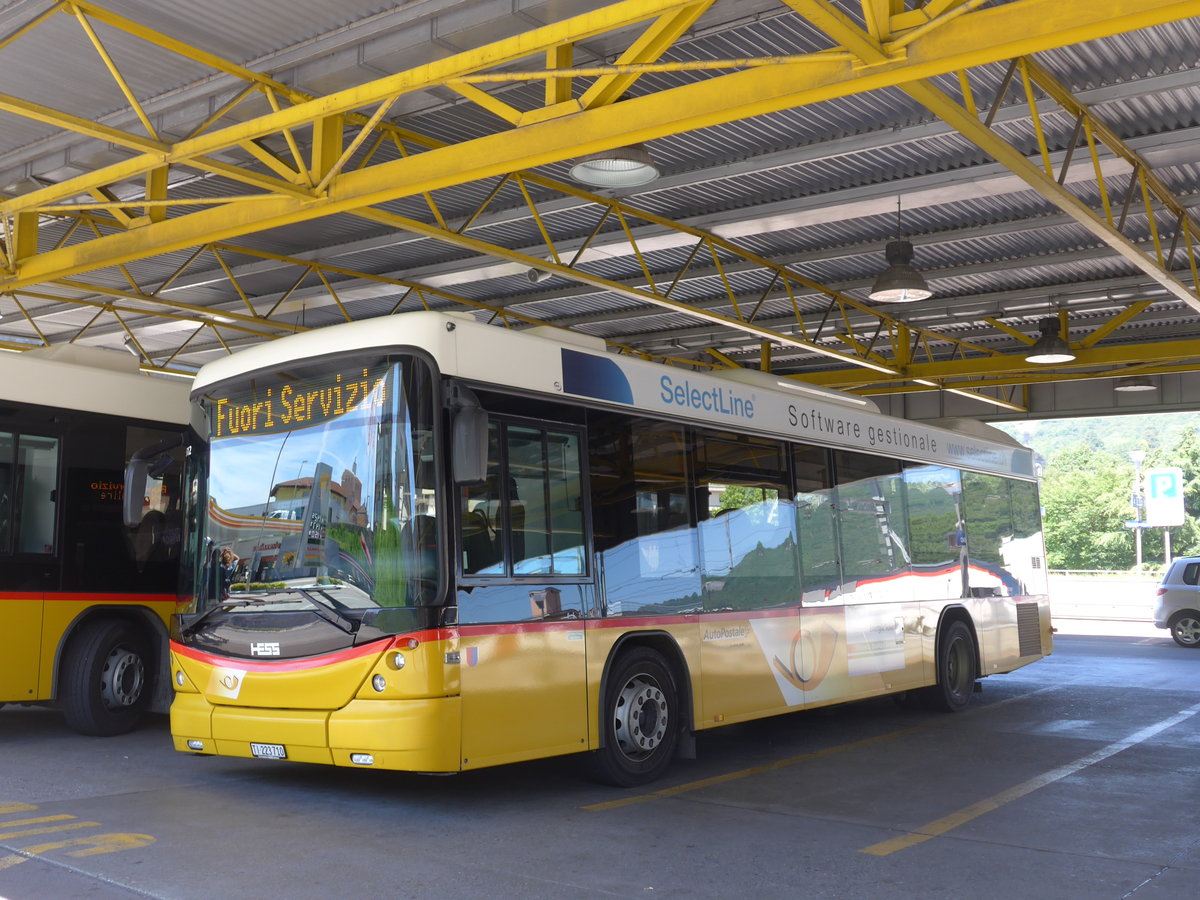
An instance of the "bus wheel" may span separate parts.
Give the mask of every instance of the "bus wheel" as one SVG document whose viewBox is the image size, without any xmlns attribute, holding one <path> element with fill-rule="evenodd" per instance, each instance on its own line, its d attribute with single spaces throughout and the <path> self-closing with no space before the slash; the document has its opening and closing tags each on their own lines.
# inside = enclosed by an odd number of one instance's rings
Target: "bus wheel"
<svg viewBox="0 0 1200 900">
<path fill-rule="evenodd" d="M 930 708 L 953 712 L 961 711 L 969 702 L 976 678 L 974 643 L 969 627 L 961 620 L 950 623 L 939 636 L 938 651 L 938 683 L 929 689 L 926 695 Z"/>
<path fill-rule="evenodd" d="M 68 725 L 81 734 L 106 736 L 126 733 L 138 725 L 150 697 L 151 652 L 147 642 L 138 630 L 125 622 L 107 621 L 90 626 L 74 637 L 66 653 L 60 679 L 60 694 L 63 711 Z"/>
<path fill-rule="evenodd" d="M 623 654 L 617 660 L 606 685 L 603 715 L 603 746 L 594 753 L 594 774 L 602 781 L 620 786 L 634 786 L 650 782 L 660 777 L 671 761 L 680 729 L 678 700 L 671 674 L 662 656 L 649 648 L 640 647 Z"/>
</svg>

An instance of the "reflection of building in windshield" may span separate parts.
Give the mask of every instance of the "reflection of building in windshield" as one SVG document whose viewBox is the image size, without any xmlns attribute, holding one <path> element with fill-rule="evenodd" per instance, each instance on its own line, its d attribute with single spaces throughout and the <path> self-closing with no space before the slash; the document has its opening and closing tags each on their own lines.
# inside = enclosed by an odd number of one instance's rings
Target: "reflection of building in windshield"
<svg viewBox="0 0 1200 900">
<path fill-rule="evenodd" d="M 330 499 L 329 522 L 336 524 L 347 524 L 365 527 L 368 521 L 367 512 L 362 501 L 362 483 L 353 470 L 344 470 L 340 481 L 331 481 L 328 486 Z M 275 484 L 271 489 L 267 517 L 273 519 L 298 520 L 305 518 L 304 512 L 311 496 L 314 482 L 314 477 L 302 477 Z M 322 464 L 318 467 L 331 471 L 330 467 Z M 352 468 L 357 469 L 357 462 Z"/>
<path fill-rule="evenodd" d="M 301 531 L 283 537 L 275 566 L 278 578 L 312 577 L 321 574 L 334 560 L 328 558 L 331 548 L 327 539 L 335 508 L 344 522 L 347 506 L 345 495 L 339 492 L 336 503 L 331 476 L 332 468 L 326 463 L 316 463 L 311 477 L 302 477 L 275 487 L 273 495 L 282 487 L 288 500 L 296 504 L 289 511 L 300 513 L 295 517 L 301 521 Z"/>
</svg>

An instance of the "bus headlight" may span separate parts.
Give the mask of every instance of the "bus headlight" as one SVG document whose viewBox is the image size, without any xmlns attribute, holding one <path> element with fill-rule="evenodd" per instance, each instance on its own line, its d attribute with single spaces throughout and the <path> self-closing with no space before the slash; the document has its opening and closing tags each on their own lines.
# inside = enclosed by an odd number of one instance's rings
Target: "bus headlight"
<svg viewBox="0 0 1200 900">
<path fill-rule="evenodd" d="M 400 670 L 404 668 L 406 664 L 406 660 L 403 654 L 399 652 L 394 652 L 387 658 L 387 664 L 392 668 L 396 670 Z"/>
<path fill-rule="evenodd" d="M 176 685 L 180 687 L 184 686 L 186 680 L 184 674 L 181 670 L 177 670 L 175 674 L 175 681 Z"/>
<path fill-rule="evenodd" d="M 375 674 L 372 679 L 372 686 L 374 690 L 381 693 L 385 690 L 387 686 L 385 677 L 380 674 Z"/>
</svg>

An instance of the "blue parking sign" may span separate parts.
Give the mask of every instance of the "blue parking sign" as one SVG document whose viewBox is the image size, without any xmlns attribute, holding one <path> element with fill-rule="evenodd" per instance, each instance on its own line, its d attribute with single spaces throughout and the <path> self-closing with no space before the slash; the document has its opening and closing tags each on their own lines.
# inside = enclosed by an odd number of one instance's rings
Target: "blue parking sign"
<svg viewBox="0 0 1200 900">
<path fill-rule="evenodd" d="M 1160 467 L 1145 470 L 1145 522 L 1152 527 L 1170 527 L 1182 525 L 1184 521 L 1183 473 L 1179 467 Z"/>
</svg>

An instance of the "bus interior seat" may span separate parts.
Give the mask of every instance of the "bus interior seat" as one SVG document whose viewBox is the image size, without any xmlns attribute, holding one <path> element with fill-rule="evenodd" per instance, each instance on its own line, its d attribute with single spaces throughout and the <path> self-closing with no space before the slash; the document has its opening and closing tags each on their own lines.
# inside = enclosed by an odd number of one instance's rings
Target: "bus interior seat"
<svg viewBox="0 0 1200 900">
<path fill-rule="evenodd" d="M 480 572 L 500 562 L 500 558 L 497 537 L 483 508 L 479 507 L 464 514 L 462 525 L 462 545 L 465 556 L 464 563 L 464 570 L 469 573 Z"/>
</svg>

